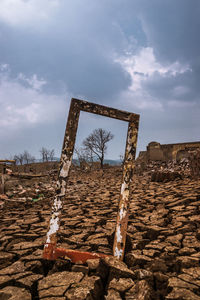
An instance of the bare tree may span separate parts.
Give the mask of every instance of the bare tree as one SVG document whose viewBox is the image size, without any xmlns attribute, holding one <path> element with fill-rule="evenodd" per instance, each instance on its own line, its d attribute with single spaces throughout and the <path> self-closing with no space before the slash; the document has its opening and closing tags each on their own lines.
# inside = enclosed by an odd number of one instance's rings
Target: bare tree
<svg viewBox="0 0 200 300">
<path fill-rule="evenodd" d="M 16 163 L 22 165 L 24 161 L 24 159 L 23 154 L 16 154 L 18 155 L 14 155 L 13 159 L 16 160 Z"/>
<path fill-rule="evenodd" d="M 35 157 L 30 154 L 26 149 L 24 152 L 17 155 L 14 155 L 13 159 L 16 160 L 17 165 L 18 164 L 22 164 L 20 165 L 24 164 L 33 163 L 35 162 Z"/>
<path fill-rule="evenodd" d="M 50 161 L 53 161 L 54 159 L 55 152 L 53 148 L 52 150 L 49 150 L 49 157 Z"/>
<path fill-rule="evenodd" d="M 35 157 L 30 154 L 26 149 L 23 154 L 24 163 L 27 164 L 35 162 Z"/>
<path fill-rule="evenodd" d="M 48 148 L 42 147 L 43 148 L 39 151 L 42 157 L 42 160 L 43 162 L 48 161 L 46 162 L 50 161 L 53 161 L 54 156 L 55 152 L 54 149 L 50 150 L 46 149 Z"/>
<path fill-rule="evenodd" d="M 101 165 L 101 168 L 103 168 L 103 163 L 105 154 L 107 149 L 107 145 L 106 145 L 109 141 L 113 139 L 114 135 L 107 131 L 101 128 L 97 129 L 95 129 L 83 142 L 84 148 L 85 150 L 90 152 L 94 154 L 99 160 Z"/>
<path fill-rule="evenodd" d="M 81 148 L 76 147 L 74 150 L 74 151 L 76 155 L 81 169 L 87 168 L 86 167 L 86 166 L 90 168 L 91 168 L 93 161 L 93 154 L 90 150 L 80 147 Z"/>
<path fill-rule="evenodd" d="M 39 151 L 42 157 L 42 161 L 44 162 L 45 161 L 46 153 L 46 148 L 42 147 L 43 148 Z"/>
<path fill-rule="evenodd" d="M 122 165 L 124 162 L 124 156 L 121 152 L 119 156 L 119 158 Z"/>
<path fill-rule="evenodd" d="M 76 147 L 75 146 L 74 151 L 76 155 L 80 166 L 81 166 L 82 162 L 86 162 L 87 161 L 87 157 L 85 157 L 84 150 L 85 149 L 81 148 Z"/>
</svg>

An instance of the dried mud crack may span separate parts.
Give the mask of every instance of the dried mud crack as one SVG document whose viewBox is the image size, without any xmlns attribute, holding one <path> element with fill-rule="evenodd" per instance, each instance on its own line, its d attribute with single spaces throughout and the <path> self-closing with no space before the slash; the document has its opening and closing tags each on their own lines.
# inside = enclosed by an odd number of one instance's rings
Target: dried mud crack
<svg viewBox="0 0 200 300">
<path fill-rule="evenodd" d="M 51 203 L 55 188 L 55 182 L 52 178 L 44 177 L 18 181 L 10 185 L 7 193 L 8 199 L 3 201 L 1 206 L 0 241 L 0 300 L 50 299 L 54 300 L 75 299 L 126 299 L 144 300 L 153 299 L 187 299 L 196 300 L 200 299 L 200 180 L 188 178 L 180 179 L 168 182 L 151 182 L 149 177 L 136 175 L 133 179 L 126 252 L 124 263 L 110 257 L 100 260 L 88 260 L 86 265 L 72 264 L 69 259 L 60 259 L 54 262 L 42 260 L 42 251 L 45 240 L 51 209 Z M 103 172 L 95 170 L 90 173 L 83 173 L 72 170 L 63 209 L 59 239 L 59 245 L 66 248 L 100 252 L 105 254 L 112 255 L 113 234 L 115 225 L 121 182 L 121 172 L 119 168 L 114 167 L 107 169 Z"/>
</svg>

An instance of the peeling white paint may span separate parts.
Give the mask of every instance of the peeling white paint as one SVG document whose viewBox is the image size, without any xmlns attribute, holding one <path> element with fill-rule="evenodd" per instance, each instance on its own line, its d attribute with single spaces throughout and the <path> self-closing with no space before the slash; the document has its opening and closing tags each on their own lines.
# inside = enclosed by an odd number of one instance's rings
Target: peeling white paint
<svg viewBox="0 0 200 300">
<path fill-rule="evenodd" d="M 120 219 L 120 221 L 125 217 L 127 212 L 124 208 L 124 204 L 123 203 L 119 213 Z"/>
<path fill-rule="evenodd" d="M 51 243 L 50 236 L 58 231 L 59 227 L 59 217 L 60 211 L 58 211 L 62 208 L 62 204 L 61 200 L 56 197 L 55 197 L 52 209 L 53 209 L 53 213 L 50 221 L 49 230 L 47 234 L 47 238 L 46 243 L 50 243 L 50 241 Z"/>
<path fill-rule="evenodd" d="M 57 188 L 60 189 L 60 183 L 58 179 L 56 183 L 57 184 Z"/>
<path fill-rule="evenodd" d="M 120 218 L 120 222 L 121 221 L 123 217 L 123 213 L 124 205 L 122 203 L 122 208 L 121 206 L 119 214 Z"/>
<path fill-rule="evenodd" d="M 65 161 L 59 175 L 62 177 L 64 177 L 64 178 L 68 176 L 69 171 L 71 164 L 71 160 L 68 160 L 66 163 Z"/>
<path fill-rule="evenodd" d="M 118 244 L 118 242 L 121 243 L 122 241 L 121 229 L 119 225 L 118 225 L 116 230 L 117 242 Z"/>
<path fill-rule="evenodd" d="M 59 227 L 59 220 L 58 216 L 54 217 L 54 215 L 53 215 L 50 221 L 50 226 L 49 230 L 47 234 L 47 238 L 46 243 L 50 243 L 51 242 L 50 237 L 53 233 L 54 234 L 58 231 Z"/>
<path fill-rule="evenodd" d="M 61 190 L 58 196 L 65 196 L 66 187 L 66 183 L 65 180 L 62 180 L 61 186 Z"/>
<path fill-rule="evenodd" d="M 121 187 L 121 193 L 123 201 L 124 199 L 128 199 L 129 193 L 128 184 L 125 182 L 124 182 Z"/>
<path fill-rule="evenodd" d="M 125 181 L 123 184 L 122 182 L 121 190 L 121 194 L 123 194 L 125 190 L 126 186 L 126 185 Z"/>
<path fill-rule="evenodd" d="M 57 196 L 54 200 L 53 209 L 54 207 L 55 211 L 57 211 L 61 209 L 62 207 L 62 201 L 59 199 L 57 199 Z"/>
<path fill-rule="evenodd" d="M 119 259 L 122 255 L 123 254 L 123 250 L 121 248 L 120 250 L 116 247 L 118 246 L 115 247 L 114 256 L 117 257 Z"/>
<path fill-rule="evenodd" d="M 127 148 L 127 152 L 130 153 L 131 149 L 131 145 L 128 144 Z"/>
<path fill-rule="evenodd" d="M 65 145 L 65 149 L 68 148 L 68 143 L 70 139 L 70 137 L 68 136 L 66 136 Z"/>
</svg>

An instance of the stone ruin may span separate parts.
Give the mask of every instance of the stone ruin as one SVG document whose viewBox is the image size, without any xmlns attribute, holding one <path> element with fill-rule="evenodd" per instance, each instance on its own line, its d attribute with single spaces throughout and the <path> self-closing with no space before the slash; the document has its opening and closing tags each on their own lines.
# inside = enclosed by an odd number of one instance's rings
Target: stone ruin
<svg viewBox="0 0 200 300">
<path fill-rule="evenodd" d="M 179 143 L 171 144 L 161 144 L 157 142 L 150 142 L 147 146 L 147 150 L 145 151 L 141 151 L 139 154 L 139 158 L 141 157 L 146 161 L 157 161 L 166 162 L 174 160 L 179 161 L 184 158 L 188 158 L 188 153 L 189 151 L 193 151 L 197 149 L 200 149 L 200 142 L 196 141 L 198 142 Z"/>
<path fill-rule="evenodd" d="M 181 179 L 188 176 L 195 177 L 200 177 L 200 142 L 188 143 L 171 144 L 167 145 L 162 145 L 156 142 L 150 142 L 147 147 L 147 151 L 141 151 L 136 161 L 136 165 L 135 172 L 140 175 L 145 174 L 143 173 L 150 175 L 152 181 L 160 182 L 167 181 L 171 181 L 177 179 Z"/>
</svg>

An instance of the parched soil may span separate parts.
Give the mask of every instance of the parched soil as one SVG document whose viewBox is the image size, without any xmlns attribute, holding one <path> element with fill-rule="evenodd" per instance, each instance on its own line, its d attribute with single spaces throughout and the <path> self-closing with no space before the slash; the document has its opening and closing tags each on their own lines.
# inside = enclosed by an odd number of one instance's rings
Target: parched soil
<svg viewBox="0 0 200 300">
<path fill-rule="evenodd" d="M 112 257 L 113 237 L 115 226 L 121 182 L 121 169 L 113 167 L 102 172 L 97 170 L 88 173 L 84 173 L 72 170 L 68 185 L 68 190 L 64 204 L 59 237 L 59 245 L 65 248 L 87 251 L 100 252 L 108 255 L 106 259 L 96 260 L 88 260 L 86 265 L 72 264 L 68 258 L 60 259 L 55 262 L 43 260 L 42 255 L 55 187 L 55 180 L 49 177 L 19 181 L 9 184 L 8 199 L 1 202 L 0 217 L 0 300 L 19 300 L 40 299 L 57 300 L 72 299 L 76 300 L 87 299 L 128 300 L 132 299 L 139 300 L 158 299 L 179 300 L 183 299 L 196 300 L 200 299 L 200 179 L 194 180 L 189 178 L 179 179 L 165 183 L 151 182 L 149 177 L 141 176 L 134 176 L 133 181 L 125 259 L 123 263 Z"/>
</svg>

